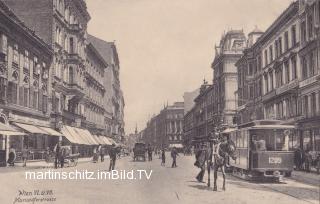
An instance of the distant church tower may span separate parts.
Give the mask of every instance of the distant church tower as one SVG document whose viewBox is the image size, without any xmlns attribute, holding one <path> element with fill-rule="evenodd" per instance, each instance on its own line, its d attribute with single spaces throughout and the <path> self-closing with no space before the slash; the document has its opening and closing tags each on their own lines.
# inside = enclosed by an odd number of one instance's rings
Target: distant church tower
<svg viewBox="0 0 320 204">
<path fill-rule="evenodd" d="M 139 134 L 138 133 L 138 130 L 137 125 L 136 123 L 135 131 L 135 135 Z"/>
</svg>

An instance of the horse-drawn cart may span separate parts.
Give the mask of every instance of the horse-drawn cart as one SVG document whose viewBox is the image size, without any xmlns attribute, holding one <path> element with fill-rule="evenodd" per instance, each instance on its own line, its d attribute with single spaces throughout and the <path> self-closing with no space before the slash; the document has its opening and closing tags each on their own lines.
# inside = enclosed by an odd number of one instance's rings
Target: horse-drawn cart
<svg viewBox="0 0 320 204">
<path fill-rule="evenodd" d="M 63 161 L 64 165 L 70 167 L 77 166 L 78 162 L 78 159 L 80 155 L 79 153 L 72 154 L 71 147 L 72 146 L 61 146 L 60 151 L 58 155 L 59 159 L 58 157 L 57 160 L 58 166 L 61 166 L 61 162 Z M 56 156 L 56 152 L 47 150 L 49 151 L 46 152 L 45 161 L 48 163 L 53 163 L 54 166 Z"/>
</svg>

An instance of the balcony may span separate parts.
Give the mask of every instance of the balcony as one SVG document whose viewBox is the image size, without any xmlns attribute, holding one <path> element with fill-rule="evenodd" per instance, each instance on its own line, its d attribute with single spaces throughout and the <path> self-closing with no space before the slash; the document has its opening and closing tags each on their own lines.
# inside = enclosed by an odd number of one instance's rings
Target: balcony
<svg viewBox="0 0 320 204">
<path fill-rule="evenodd" d="M 264 102 L 269 100 L 276 96 L 276 90 L 273 90 L 269 92 L 263 96 L 262 97 L 262 101 Z"/>
<path fill-rule="evenodd" d="M 299 83 L 299 87 L 302 88 L 310 85 L 318 81 L 320 81 L 320 74 L 316 75 L 312 77 L 308 78 L 304 80 Z"/>
<path fill-rule="evenodd" d="M 80 32 L 81 30 L 81 28 L 79 24 L 69 24 L 69 29 L 72 31 L 76 32 Z"/>
<path fill-rule="evenodd" d="M 72 111 L 64 110 L 63 109 L 62 114 L 63 117 L 72 121 L 78 120 L 85 121 L 86 119 L 85 117 L 76 113 L 70 112 Z"/>
<path fill-rule="evenodd" d="M 84 61 L 80 56 L 78 53 L 70 53 L 69 55 L 68 53 L 67 62 L 69 64 L 76 64 L 83 63 Z"/>
<path fill-rule="evenodd" d="M 298 86 L 299 88 L 299 83 L 297 79 L 293 81 L 291 81 L 291 82 L 280 87 L 276 90 L 276 95 L 278 95 L 283 94 L 296 89 Z"/>
</svg>

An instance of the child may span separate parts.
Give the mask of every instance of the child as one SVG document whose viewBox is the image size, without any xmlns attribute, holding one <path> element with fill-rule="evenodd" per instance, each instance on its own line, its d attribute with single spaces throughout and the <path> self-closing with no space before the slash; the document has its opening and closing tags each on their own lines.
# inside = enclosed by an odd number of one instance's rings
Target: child
<svg viewBox="0 0 320 204">
<path fill-rule="evenodd" d="M 165 166 L 165 151 L 166 150 L 162 149 L 161 154 L 161 160 L 162 158 L 161 166 Z"/>
</svg>

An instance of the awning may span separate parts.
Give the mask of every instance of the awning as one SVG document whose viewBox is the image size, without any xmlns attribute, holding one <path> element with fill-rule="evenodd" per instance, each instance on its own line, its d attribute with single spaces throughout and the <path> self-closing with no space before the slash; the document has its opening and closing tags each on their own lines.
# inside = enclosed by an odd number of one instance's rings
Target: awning
<svg viewBox="0 0 320 204">
<path fill-rule="evenodd" d="M 14 136 L 23 135 L 27 135 L 26 133 L 20 132 L 9 125 L 8 125 L 1 123 L 0 124 L 0 133 L 1 135 Z"/>
<path fill-rule="evenodd" d="M 183 145 L 181 144 L 170 144 L 169 147 L 172 148 L 174 147 L 179 148 L 183 148 Z"/>
<path fill-rule="evenodd" d="M 101 144 L 101 145 L 105 144 L 103 140 L 96 135 L 92 135 L 94 140 L 99 144 Z"/>
<path fill-rule="evenodd" d="M 76 133 L 78 132 L 75 132 L 74 128 L 69 126 L 63 126 L 61 130 L 62 134 L 72 143 L 77 144 L 87 144 L 87 142 L 80 138 L 78 134 Z"/>
<path fill-rule="evenodd" d="M 109 137 L 107 138 L 111 144 L 119 145 L 111 138 Z"/>
<path fill-rule="evenodd" d="M 236 130 L 235 128 L 229 128 L 225 129 L 222 133 L 229 133 Z"/>
<path fill-rule="evenodd" d="M 92 142 L 80 128 L 71 127 L 73 130 L 75 137 L 78 137 L 80 140 L 81 138 L 82 144 L 91 145 L 92 145 Z"/>
<path fill-rule="evenodd" d="M 48 135 L 48 132 L 45 131 L 41 129 L 36 126 L 27 124 L 18 123 L 14 123 L 14 125 L 19 126 L 17 127 L 21 128 L 26 131 L 33 134 L 43 134 Z"/>
<path fill-rule="evenodd" d="M 51 128 L 45 127 L 37 127 L 47 132 L 49 135 L 54 136 L 64 136 L 62 134 Z"/>
<path fill-rule="evenodd" d="M 108 139 L 107 137 L 103 136 L 99 136 L 99 138 L 103 141 L 105 145 L 112 145 L 112 144 Z"/>
</svg>

